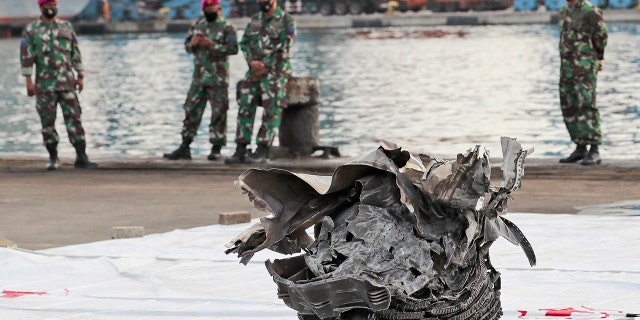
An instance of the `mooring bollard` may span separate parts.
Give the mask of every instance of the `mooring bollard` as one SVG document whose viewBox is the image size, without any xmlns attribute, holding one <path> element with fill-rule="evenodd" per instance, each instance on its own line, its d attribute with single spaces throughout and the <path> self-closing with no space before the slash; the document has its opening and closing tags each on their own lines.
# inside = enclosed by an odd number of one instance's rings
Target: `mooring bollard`
<svg viewBox="0 0 640 320">
<path fill-rule="evenodd" d="M 319 113 L 320 91 L 318 79 L 311 77 L 291 77 L 287 85 L 287 107 L 283 110 L 281 123 L 279 129 L 279 147 L 271 149 L 271 158 L 286 158 L 310 156 L 315 150 L 314 148 L 319 146 Z M 236 96 L 240 97 L 240 89 L 242 86 L 242 80 L 237 82 L 236 92 Z"/>
<path fill-rule="evenodd" d="M 279 146 L 284 149 L 283 151 L 291 156 L 310 156 L 314 151 L 314 147 L 319 146 L 319 113 L 320 91 L 318 79 L 311 77 L 292 77 L 287 84 L 287 108 L 283 109 L 282 120 L 279 132 Z"/>
</svg>

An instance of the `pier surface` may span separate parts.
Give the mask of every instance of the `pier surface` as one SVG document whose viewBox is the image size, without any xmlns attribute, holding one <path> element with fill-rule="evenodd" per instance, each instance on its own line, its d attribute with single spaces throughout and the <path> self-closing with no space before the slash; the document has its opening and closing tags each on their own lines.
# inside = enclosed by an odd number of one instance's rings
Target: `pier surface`
<svg viewBox="0 0 640 320">
<path fill-rule="evenodd" d="M 101 167 L 96 170 L 79 170 L 72 167 L 73 159 L 62 159 L 63 165 L 59 171 L 50 172 L 44 171 L 45 159 L 0 158 L 0 245 L 15 244 L 21 248 L 40 249 L 111 239 L 111 227 L 128 226 L 143 226 L 145 234 L 150 234 L 217 224 L 221 212 L 249 211 L 253 218 L 263 216 L 234 183 L 237 177 L 250 166 L 231 166 L 204 160 L 182 161 L 168 161 L 160 159 L 138 159 L 112 161 L 98 158 Z M 543 214 L 563 213 L 576 214 L 585 206 L 602 205 L 630 201 L 640 208 L 640 162 L 636 160 L 603 160 L 603 165 L 588 167 L 577 164 L 559 164 L 556 159 L 527 159 L 522 189 L 514 193 L 508 212 L 538 213 Z M 272 161 L 266 167 L 284 168 L 290 171 L 330 175 L 337 166 L 352 159 L 346 158 L 335 158 L 330 160 L 312 159 L 287 161 L 283 160 Z M 492 184 L 500 182 L 500 163 L 493 161 Z M 591 214 L 608 214 L 606 210 L 590 210 Z"/>
</svg>

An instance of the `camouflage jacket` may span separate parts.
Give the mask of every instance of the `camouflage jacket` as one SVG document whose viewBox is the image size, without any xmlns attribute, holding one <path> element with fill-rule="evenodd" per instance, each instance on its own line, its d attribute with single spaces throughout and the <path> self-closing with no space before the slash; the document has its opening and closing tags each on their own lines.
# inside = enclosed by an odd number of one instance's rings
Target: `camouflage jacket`
<svg viewBox="0 0 640 320">
<path fill-rule="evenodd" d="M 561 9 L 559 16 L 560 39 L 559 46 L 561 58 L 592 57 L 603 61 L 605 47 L 608 39 L 607 28 L 604 22 L 601 10 L 587 0 L 577 0 L 573 6 L 567 5 Z"/>
<path fill-rule="evenodd" d="M 34 63 L 36 68 L 36 77 L 35 81 L 37 90 L 46 92 L 55 91 L 73 91 L 75 84 L 73 69 L 79 72 L 83 70 L 82 61 L 77 38 L 71 23 L 56 19 L 51 23 L 46 23 L 41 20 L 28 24 L 23 31 L 20 53 L 22 69 L 22 75 L 29 76 L 33 74 Z"/>
<path fill-rule="evenodd" d="M 193 81 L 204 86 L 223 85 L 228 85 L 229 79 L 229 61 L 228 56 L 238 54 L 237 33 L 235 27 L 230 23 L 226 21 L 224 17 L 220 16 L 214 22 L 210 23 L 203 17 L 194 22 L 190 28 L 185 43 L 185 48 L 187 52 L 194 55 L 194 66 Z M 196 47 L 192 47 L 190 43 L 192 38 L 197 35 L 203 35 L 214 42 L 209 48 Z"/>
<path fill-rule="evenodd" d="M 278 7 L 272 16 L 265 16 L 261 11 L 254 15 L 245 30 L 244 34 L 240 43 L 240 47 L 246 59 L 247 63 L 254 60 L 263 62 L 267 69 L 268 76 L 288 76 L 291 74 L 290 49 L 295 40 L 296 34 L 296 25 L 292 16 Z M 250 68 L 246 77 L 253 77 L 253 72 Z"/>
</svg>

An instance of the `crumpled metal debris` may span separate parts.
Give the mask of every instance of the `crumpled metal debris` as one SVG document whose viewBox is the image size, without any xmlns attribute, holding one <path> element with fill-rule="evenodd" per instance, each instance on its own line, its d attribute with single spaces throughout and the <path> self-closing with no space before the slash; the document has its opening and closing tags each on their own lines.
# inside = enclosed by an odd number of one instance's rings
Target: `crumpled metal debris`
<svg viewBox="0 0 640 320">
<path fill-rule="evenodd" d="M 356 160 L 338 167 L 332 176 L 298 174 L 278 169 L 251 169 L 241 174 L 238 183 L 258 208 L 273 213 L 229 243 L 227 253 L 236 252 L 245 265 L 255 253 L 266 248 L 285 254 L 306 252 L 293 258 L 265 262 L 266 266 L 278 287 L 278 297 L 297 312 L 300 319 L 499 319 L 502 314 L 500 303 L 500 274 L 492 267 L 489 257 L 489 246 L 501 236 L 524 250 L 531 266 L 535 265 L 536 259 L 532 247 L 518 228 L 504 217 L 511 192 L 519 189 L 524 171 L 524 160 L 533 150 L 524 150 L 514 138 L 502 137 L 503 179 L 497 187 L 490 184 L 491 170 L 488 153 L 477 146 L 449 162 L 429 153 L 412 154 L 386 141 L 377 150 Z M 314 226 L 314 238 L 306 230 Z"/>
</svg>

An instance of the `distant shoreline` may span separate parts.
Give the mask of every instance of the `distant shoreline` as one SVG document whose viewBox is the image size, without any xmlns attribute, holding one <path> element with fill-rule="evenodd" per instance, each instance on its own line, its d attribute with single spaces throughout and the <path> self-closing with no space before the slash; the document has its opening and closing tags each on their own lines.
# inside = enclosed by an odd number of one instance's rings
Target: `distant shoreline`
<svg viewBox="0 0 640 320">
<path fill-rule="evenodd" d="M 311 15 L 295 15 L 299 29 L 327 29 L 403 27 L 434 26 L 464 26 L 554 24 L 558 22 L 558 11 L 514 11 L 512 9 L 504 11 L 461 12 L 451 13 L 432 13 L 428 11 L 413 13 L 409 12 L 403 13 L 398 12 L 391 15 L 382 14 L 333 16 Z M 110 23 L 79 21 L 73 23 L 78 34 L 109 34 L 186 32 L 191 24 L 192 20 L 147 20 L 143 21 L 115 22 Z M 630 9 L 614 10 L 616 9 L 603 10 L 606 23 L 640 23 L 640 10 Z M 15 22 L 0 22 L 0 35 L 6 35 L 19 36 L 26 21 L 22 20 Z M 249 18 L 242 18 L 229 18 L 228 20 L 238 27 L 248 24 Z"/>
</svg>

